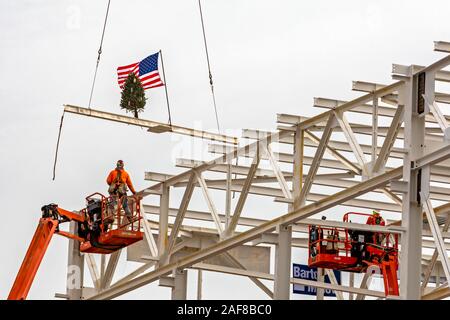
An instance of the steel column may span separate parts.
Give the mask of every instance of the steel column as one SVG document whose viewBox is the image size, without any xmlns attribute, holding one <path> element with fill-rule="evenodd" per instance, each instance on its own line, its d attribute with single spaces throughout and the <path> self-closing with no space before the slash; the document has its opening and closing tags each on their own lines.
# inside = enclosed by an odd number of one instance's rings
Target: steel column
<svg viewBox="0 0 450 320">
<path fill-rule="evenodd" d="M 291 262 L 291 250 L 292 230 L 292 226 L 285 226 L 283 225 L 278 227 L 278 242 L 275 248 L 275 266 L 274 299 L 279 300 L 289 300 L 290 296 L 290 284 Z"/>
<path fill-rule="evenodd" d="M 69 300 L 82 300 L 82 292 L 84 273 L 84 256 L 80 254 L 80 244 L 78 240 L 69 239 L 68 256 L 68 263 L 67 278 L 66 293 Z M 77 235 L 78 223 L 73 220 L 70 224 L 70 233 Z"/>
<path fill-rule="evenodd" d="M 176 269 L 174 273 L 174 285 L 172 289 L 172 300 L 186 300 L 187 296 L 187 275 L 188 271 L 185 269 Z"/>
<path fill-rule="evenodd" d="M 411 167 L 412 160 L 419 158 L 423 155 L 425 128 L 425 117 L 418 115 L 417 104 L 418 76 L 412 76 L 399 91 L 399 104 L 405 105 L 404 116 L 405 135 L 404 144 L 404 148 L 410 151 L 404 158 L 403 175 L 403 180 L 408 182 L 408 191 L 403 195 L 402 214 L 402 226 L 406 230 L 401 239 L 400 272 L 400 296 L 404 299 L 420 299 L 421 295 L 420 284 L 421 273 L 422 223 L 423 223 L 422 208 L 419 194 L 421 186 L 424 187 L 429 185 L 429 170 L 413 170 Z"/>
</svg>

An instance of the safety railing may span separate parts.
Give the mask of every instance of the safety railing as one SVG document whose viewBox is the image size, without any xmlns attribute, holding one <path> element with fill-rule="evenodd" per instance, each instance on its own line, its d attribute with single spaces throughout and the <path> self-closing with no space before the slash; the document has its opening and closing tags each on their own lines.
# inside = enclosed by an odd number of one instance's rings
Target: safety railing
<svg viewBox="0 0 450 320">
<path fill-rule="evenodd" d="M 311 225 L 309 228 L 309 255 L 314 258 L 318 254 L 327 254 L 335 256 L 348 257 L 355 257 L 359 259 L 364 259 L 364 257 L 374 257 L 376 254 L 381 260 L 386 253 L 396 258 L 398 254 L 398 235 L 385 232 L 379 232 L 359 230 L 354 230 L 346 228 L 326 227 Z M 349 222 L 349 216 L 354 215 L 365 216 L 369 217 L 373 215 L 363 213 L 351 212 L 347 212 L 343 218 L 344 222 Z"/>
<path fill-rule="evenodd" d="M 103 212 L 105 213 L 104 223 L 111 224 L 111 229 L 124 229 L 132 231 L 139 231 L 141 227 L 141 222 L 140 201 L 137 197 L 133 196 L 124 196 L 120 197 L 116 196 L 111 196 L 106 199 L 107 206 L 107 210 Z M 113 223 L 111 223 L 111 215 L 112 213 Z"/>
<path fill-rule="evenodd" d="M 85 213 L 91 212 L 90 219 L 91 224 L 98 223 L 101 232 L 106 232 L 111 230 L 124 229 L 131 231 L 140 231 L 141 227 L 141 222 L 140 199 L 134 196 L 124 196 L 120 197 L 116 196 L 112 196 L 106 197 L 99 193 L 94 193 L 86 198 L 88 205 L 85 211 Z"/>
<path fill-rule="evenodd" d="M 350 256 L 351 240 L 350 242 L 346 236 L 347 232 L 345 229 L 331 228 L 325 227 L 309 226 L 309 243 L 310 255 L 313 256 L 324 253 L 328 254 L 332 254 L 338 256 Z"/>
</svg>

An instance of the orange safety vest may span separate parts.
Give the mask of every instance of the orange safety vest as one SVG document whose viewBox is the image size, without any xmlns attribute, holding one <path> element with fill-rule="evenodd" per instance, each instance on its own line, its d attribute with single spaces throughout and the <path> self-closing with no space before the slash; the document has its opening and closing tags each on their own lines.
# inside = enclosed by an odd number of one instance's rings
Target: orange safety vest
<svg viewBox="0 0 450 320">
<path fill-rule="evenodd" d="M 379 225 L 384 226 L 385 224 L 385 223 L 384 219 L 380 216 L 376 217 L 377 216 L 369 216 L 366 222 L 366 224 L 371 225 Z"/>
<path fill-rule="evenodd" d="M 120 184 L 126 184 L 130 190 L 134 195 L 135 191 L 129 175 L 124 169 L 113 169 L 109 174 L 106 180 L 107 184 L 110 185 L 117 182 Z M 118 175 L 118 171 L 120 171 L 120 181 Z"/>
</svg>

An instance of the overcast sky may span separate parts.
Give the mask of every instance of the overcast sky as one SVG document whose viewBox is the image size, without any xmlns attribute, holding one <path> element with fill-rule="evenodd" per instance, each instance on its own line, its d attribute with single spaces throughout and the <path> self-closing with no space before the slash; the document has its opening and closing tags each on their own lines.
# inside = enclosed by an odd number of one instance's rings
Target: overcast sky
<svg viewBox="0 0 450 320">
<path fill-rule="evenodd" d="M 53 202 L 69 210 L 81 209 L 86 195 L 97 191 L 106 192 L 105 178 L 118 159 L 123 159 L 137 189 L 150 185 L 144 179 L 144 171 L 171 173 L 182 172 L 173 163 L 179 140 L 169 135 L 151 134 L 140 128 L 67 114 L 62 133 L 56 181 L 52 181 L 53 157 L 63 103 L 87 106 L 107 1 L 70 0 L 26 1 L 0 0 L 0 150 L 2 221 L 0 228 L 2 251 L 0 266 L 0 298 L 6 298 L 40 217 L 40 206 Z M 351 91 L 351 80 L 391 83 L 391 63 L 413 64 L 429 64 L 444 55 L 432 51 L 434 40 L 449 41 L 450 21 L 448 17 L 450 1 L 376 0 L 326 1 L 204 0 L 203 7 L 220 122 L 226 132 L 239 135 L 242 128 L 276 129 L 276 113 L 291 113 L 309 116 L 322 112 L 312 107 L 314 95 L 348 100 L 359 95 Z M 173 123 L 215 131 L 215 120 L 212 105 L 197 0 L 136 0 L 124 1 L 112 0 L 92 107 L 112 112 L 125 113 L 119 109 L 120 93 L 116 80 L 116 67 L 136 62 L 159 50 L 163 50 Z M 65 292 L 67 239 L 55 237 L 46 254 L 29 295 L 30 299 L 51 299 L 56 292 Z M 204 279 L 204 298 L 265 298 L 264 294 L 247 279 L 207 273 Z M 142 118 L 167 121 L 164 89 L 147 90 L 148 103 Z M 286 212 L 286 207 L 270 201 L 268 206 L 254 202 L 245 207 L 244 213 L 259 211 L 254 217 L 269 218 Z M 170 290 L 155 283 L 123 297 L 134 298 L 170 298 Z M 117 271 L 119 276 L 131 271 L 137 264 L 122 262 Z M 188 298 L 195 298 L 195 271 L 190 274 Z M 207 210 L 198 196 L 189 208 Z M 294 262 L 304 262 L 294 254 Z M 174 196 L 172 206 L 176 206 L 178 197 Z M 218 202 L 225 198 L 215 195 Z"/>
</svg>

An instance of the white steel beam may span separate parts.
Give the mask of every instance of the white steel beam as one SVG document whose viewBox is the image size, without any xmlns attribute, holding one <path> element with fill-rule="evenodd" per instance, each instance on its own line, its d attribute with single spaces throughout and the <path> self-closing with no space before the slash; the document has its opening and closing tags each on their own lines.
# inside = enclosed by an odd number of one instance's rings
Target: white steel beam
<svg viewBox="0 0 450 320">
<path fill-rule="evenodd" d="M 174 272 L 174 285 L 172 288 L 172 300 L 186 300 L 187 298 L 187 277 L 188 271 L 184 269 L 176 269 Z"/>
<path fill-rule="evenodd" d="M 448 297 L 450 297 L 450 288 L 447 286 L 443 286 L 433 291 L 422 296 L 422 300 L 437 300 L 444 299 Z"/>
<path fill-rule="evenodd" d="M 243 155 L 248 154 L 255 151 L 259 149 L 262 144 L 267 144 L 278 141 L 283 138 L 291 134 L 290 132 L 276 132 L 258 141 L 237 149 L 218 158 L 209 161 L 195 168 L 199 172 L 203 172 L 215 166 L 222 164 L 227 163 L 233 159 Z M 184 180 L 192 174 L 194 169 L 192 169 L 181 173 L 169 179 L 164 182 L 168 187 Z M 146 196 L 160 189 L 163 183 L 159 183 L 144 189 L 138 192 L 138 195 Z"/>
<path fill-rule="evenodd" d="M 317 174 L 313 183 L 313 184 L 317 185 L 341 188 L 347 188 L 358 183 L 358 181 L 348 180 L 345 178 L 353 178 L 349 173 L 343 173 L 341 174 Z M 249 192 L 254 194 L 277 197 L 284 197 L 280 189 L 258 186 L 252 186 Z M 450 201 L 450 188 L 431 186 L 430 188 L 432 200 L 446 201 Z M 225 190 L 225 180 L 207 180 L 207 184 L 209 188 L 220 190 Z M 232 187 L 232 192 L 240 192 L 240 186 L 244 183 L 245 179 L 235 179 L 232 181 L 236 184 Z M 265 183 L 276 182 L 276 178 L 255 178 L 253 184 L 260 183 Z M 385 190 L 374 190 L 373 192 L 379 193 L 382 192 L 388 195 L 394 202 L 399 203 L 399 198 L 393 197 L 393 193 L 387 194 Z M 444 177 L 432 176 L 431 181 L 444 182 L 448 181 L 448 177 Z M 432 166 L 432 172 L 440 173 L 444 173 L 444 167 L 440 166 Z M 186 181 L 175 185 L 177 187 L 186 187 Z M 243 171 L 241 172 L 248 172 L 248 167 L 242 167 Z M 190 167 L 189 163 L 184 161 L 183 166 Z M 159 180 L 157 177 L 151 177 L 157 181 L 164 181 L 163 179 Z M 292 177 L 287 177 L 287 180 L 291 181 Z M 286 198 L 281 202 L 289 202 Z M 315 201 L 316 195 L 310 200 Z M 326 160 L 327 159 L 322 159 L 322 165 Z M 390 167 L 386 170 L 393 170 Z M 232 171 L 238 173 L 241 171 Z"/>
<path fill-rule="evenodd" d="M 219 164 L 207 170 L 212 172 L 227 173 L 228 169 L 228 166 L 230 166 L 232 175 L 236 175 L 247 176 L 249 168 L 248 166 L 238 165 Z M 206 161 L 194 160 L 190 159 L 178 158 L 176 160 L 176 166 L 184 168 L 195 168 L 207 162 Z M 255 177 L 274 177 L 273 171 L 268 169 L 262 169 L 258 168 L 255 173 Z M 222 146 L 217 145 L 217 153 L 224 154 L 231 150 L 227 148 L 222 148 Z M 168 178 L 159 177 L 153 181 L 164 181 L 173 176 L 174 175 L 169 175 Z M 281 171 L 285 177 L 291 175 L 291 173 L 287 171 Z M 149 180 L 146 176 L 146 180 Z M 254 154 L 251 155 L 254 156 Z"/>
<path fill-rule="evenodd" d="M 222 223 L 221 223 L 217 209 L 215 205 L 209 192 L 209 190 L 205 180 L 203 177 L 202 173 L 197 173 L 199 172 L 195 171 L 195 175 L 197 176 L 197 180 L 202 190 L 203 196 L 205 200 L 215 224 L 216 224 L 217 231 L 218 231 L 220 235 L 223 233 Z"/>
<path fill-rule="evenodd" d="M 325 98 L 314 98 L 314 107 L 329 109 L 333 109 L 337 106 L 342 105 L 346 103 L 346 101 L 343 101 Z M 360 105 L 348 111 L 355 113 L 371 115 L 372 113 L 372 106 L 368 105 Z M 395 113 L 396 109 L 391 107 L 385 107 L 379 106 L 378 112 L 380 116 L 389 117 L 393 117 Z M 433 123 L 437 123 L 432 115 L 425 115 L 426 122 Z M 446 120 L 450 120 L 450 116 L 445 115 Z"/>
<path fill-rule="evenodd" d="M 293 173 L 292 184 L 293 204 L 289 207 L 289 211 L 298 209 L 301 205 L 301 201 L 300 196 L 302 187 L 303 177 L 304 152 L 304 130 L 299 130 L 301 129 L 297 128 L 294 136 L 293 155 L 293 167 L 292 171 Z"/>
<path fill-rule="evenodd" d="M 396 64 L 392 64 L 392 73 L 395 74 L 409 77 L 417 74 L 421 72 L 430 72 L 434 71 L 436 75 L 435 80 L 440 81 L 446 82 L 450 82 L 450 72 L 441 69 L 448 65 L 450 56 L 448 56 L 438 61 L 434 64 L 427 67 L 416 65 L 409 65 L 411 66 Z"/>
<path fill-rule="evenodd" d="M 372 278 L 372 273 L 370 272 L 365 272 L 362 280 L 360 285 L 360 289 L 368 289 L 370 285 Z M 357 295 L 355 300 L 364 300 L 364 299 L 366 295 L 362 293 L 361 293 Z"/>
<path fill-rule="evenodd" d="M 324 269 L 322 268 L 317 268 L 317 282 L 320 283 L 324 283 L 325 281 Z M 316 300 L 324 300 L 324 296 L 325 290 L 321 287 L 317 287 L 316 296 Z"/>
<path fill-rule="evenodd" d="M 375 162 L 377 157 L 378 143 L 378 116 L 379 98 L 377 97 L 373 97 L 372 108 L 373 106 L 372 119 L 372 145 L 371 160 L 372 166 Z"/>
<path fill-rule="evenodd" d="M 339 221 L 315 219 L 302 219 L 293 226 L 293 232 L 297 232 L 308 233 L 308 226 L 312 225 L 341 228 L 356 230 L 376 232 L 399 234 L 402 232 L 402 228 L 396 225 L 383 226 L 371 225 L 356 223 L 351 223 Z M 202 221 L 213 222 L 209 213 L 205 212 L 188 210 L 185 215 L 185 219 L 190 219 Z M 245 217 L 240 217 L 237 225 L 249 227 L 255 227 L 267 222 L 267 220 Z M 158 206 L 148 205 L 144 205 L 145 212 L 148 214 L 158 215 L 159 210 Z M 172 207 L 169 212 L 169 216 L 176 217 L 178 210 Z M 219 217 L 223 223 L 225 220 L 225 215 L 220 214 Z"/>
<path fill-rule="evenodd" d="M 346 172 L 317 174 L 315 181 L 323 181 L 333 179 L 339 180 L 344 179 L 354 178 L 355 174 L 348 171 Z M 256 183 L 259 181 L 263 183 L 268 182 L 276 182 L 276 178 L 273 174 L 271 170 L 258 169 L 255 174 L 255 178 Z M 167 180 L 164 176 L 173 176 L 171 175 L 161 174 L 152 172 L 148 172 L 146 175 L 145 180 L 160 182 Z M 232 165 L 231 170 L 232 174 L 239 175 L 247 175 L 249 167 L 245 166 L 238 166 Z M 187 168 L 191 168 L 195 167 L 196 163 L 201 163 L 201 161 L 196 161 L 184 159 L 178 159 L 179 166 Z M 283 174 L 286 180 L 286 181 L 290 181 L 294 178 L 291 172 L 283 171 Z M 217 167 L 209 170 L 209 171 L 214 172 L 222 172 L 226 173 L 224 167 Z M 232 182 L 236 182 L 243 183 L 242 179 L 237 178 L 232 180 Z M 338 170 L 340 169 L 345 170 L 341 167 L 335 167 L 331 166 L 330 168 Z M 215 179 L 206 181 L 211 183 L 213 181 L 217 182 L 222 180 Z M 303 178 L 306 178 L 306 175 L 303 175 Z M 310 163 L 312 162 L 312 157 Z"/>
<path fill-rule="evenodd" d="M 354 280 L 355 276 L 353 272 L 349 272 L 349 287 L 354 287 Z M 353 293 L 350 293 L 348 294 L 349 300 L 354 300 L 354 295 Z"/>
<path fill-rule="evenodd" d="M 95 261 L 95 259 L 93 255 L 89 253 L 86 253 L 85 255 L 87 264 L 89 269 L 92 280 L 96 291 L 98 292 L 100 289 L 100 277 L 99 270 Z"/>
<path fill-rule="evenodd" d="M 69 239 L 68 254 L 67 276 L 66 295 L 69 300 L 82 300 L 82 291 L 84 276 L 84 255 L 81 255 L 80 250 L 80 244 L 77 240 Z M 78 223 L 74 221 L 71 221 L 69 227 L 70 233 L 77 234 L 78 230 Z"/>
<path fill-rule="evenodd" d="M 210 212 L 215 224 L 218 231 L 219 235 L 222 235 L 223 231 L 223 229 L 218 213 L 216 206 L 215 206 L 210 194 L 209 190 L 204 178 L 203 179 L 202 173 L 195 172 L 196 176 L 201 188 L 203 195 L 208 206 Z"/>
<path fill-rule="evenodd" d="M 346 201 L 344 205 L 349 206 L 363 208 L 377 208 L 384 211 L 400 212 L 401 210 L 397 203 L 392 203 L 379 201 L 360 199 L 351 199 Z M 284 198 L 282 191 L 278 188 L 274 188 L 254 185 L 249 188 L 248 193 L 263 196 L 275 197 L 275 201 L 279 202 L 292 203 L 293 200 Z M 313 184 L 326 186 L 330 186 L 336 188 L 347 188 L 358 184 L 358 181 L 342 180 L 329 180 L 316 179 Z M 207 181 L 208 188 L 218 190 L 226 190 L 225 182 L 221 180 L 217 181 L 211 181 Z M 327 195 L 310 192 L 305 201 L 317 201 L 327 196 Z M 231 189 L 234 192 L 242 192 L 242 183 L 240 179 L 239 183 L 235 182 Z M 436 194 L 434 197 L 438 199 L 444 199 L 449 200 L 448 196 Z M 175 187 L 185 187 L 187 183 L 181 183 L 174 186 Z M 383 191 L 377 189 L 372 192 L 379 193 Z"/>
<path fill-rule="evenodd" d="M 202 270 L 198 270 L 197 283 L 197 300 L 202 300 L 203 286 L 203 272 Z"/>
<path fill-rule="evenodd" d="M 232 195 L 231 197 L 232 177 L 233 167 L 231 163 L 226 164 L 226 189 L 225 210 L 225 216 L 226 214 L 225 223 L 225 229 L 228 229 L 230 223 L 231 217 Z"/>
<path fill-rule="evenodd" d="M 332 148 L 333 150 L 343 152 L 354 152 L 346 141 L 330 140 L 327 146 L 330 152 Z M 265 131 L 257 130 L 245 129 L 242 134 L 242 138 L 258 139 L 256 138 L 261 134 Z M 400 148 L 393 148 L 391 156 L 393 158 L 397 158 L 402 159 L 406 151 Z M 372 151 L 372 146 L 365 144 L 359 144 L 364 154 L 370 155 Z M 316 148 L 318 144 L 316 141 L 314 141 L 307 136 L 305 139 L 305 146 L 310 147 Z M 370 134 L 370 127 L 365 126 L 363 131 L 361 128 L 355 128 L 354 133 Z M 280 143 L 287 144 L 293 144 L 293 139 L 292 135 L 283 138 L 279 140 Z M 387 135 L 388 128 L 384 127 L 378 129 L 378 136 L 383 137 Z M 441 141 L 443 137 L 436 135 L 428 135 L 427 138 L 430 136 L 434 137 L 434 140 Z M 220 150 L 220 146 L 217 146 L 209 148 L 209 152 L 215 152 L 215 150 Z M 275 153 L 279 161 L 285 161 L 283 157 Z M 308 130 L 316 129 L 321 130 L 325 128 L 321 126 L 319 127 L 313 127 Z M 332 130 L 338 132 L 340 129 L 339 127 Z M 270 132 L 266 132 L 264 133 L 270 134 Z M 337 156 L 334 153 L 333 157 Z M 440 129 L 438 129 L 440 134 Z"/>
<path fill-rule="evenodd" d="M 275 247 L 275 263 L 274 286 L 274 300 L 289 300 L 290 296 L 290 287 L 291 253 L 292 230 L 291 226 L 282 225 L 278 227 L 278 241 Z"/>
<path fill-rule="evenodd" d="M 401 222 L 406 232 L 401 236 L 400 269 L 400 295 L 402 299 L 412 300 L 421 298 L 420 281 L 421 274 L 422 236 L 423 214 L 418 193 L 421 187 L 425 190 L 429 185 L 429 170 L 413 170 L 412 165 L 412 160 L 420 157 L 424 154 L 425 136 L 425 118 L 418 114 L 417 100 L 418 76 L 411 76 L 404 86 L 399 92 L 399 104 L 405 106 L 404 121 L 405 132 L 404 147 L 409 149 L 409 153 L 405 156 L 403 166 L 403 179 L 407 184 L 407 189 L 402 197 L 403 201 Z M 431 79 L 427 76 L 425 88 L 431 83 Z M 430 92 L 427 87 L 425 89 L 426 94 Z"/>
<path fill-rule="evenodd" d="M 148 223 L 147 219 L 142 219 L 142 225 L 144 232 L 146 241 L 150 250 L 151 257 L 152 256 L 157 258 L 159 255 L 158 251 L 158 247 L 155 241 L 154 236 Z"/>
<path fill-rule="evenodd" d="M 449 167 L 441 165 L 433 165 L 431 168 L 431 181 L 443 183 L 447 183 L 450 176 L 450 171 Z M 338 170 L 349 170 L 341 162 L 329 159 L 322 159 L 321 167 Z M 193 168 L 206 162 L 184 159 L 177 159 L 177 166 L 188 168 Z M 275 153 L 275 155 L 280 162 L 293 163 L 293 156 L 286 153 Z M 248 172 L 248 167 L 242 166 L 233 166 L 233 173 L 244 175 Z M 258 169 L 257 174 L 259 176 L 273 176 L 270 170 Z M 313 157 L 303 156 L 303 164 L 309 166 L 313 163 Z M 225 172 L 222 165 L 218 165 L 208 170 L 215 172 Z M 223 153 L 225 149 L 219 148 L 215 148 L 214 152 Z M 393 151 L 397 148 L 393 148 L 389 156 L 393 158 L 397 158 Z M 289 177 L 289 172 L 283 172 L 285 177 Z M 387 167 L 384 169 L 389 170 L 394 169 L 391 167 Z M 316 175 L 316 180 L 323 175 Z M 403 159 L 403 154 L 400 158 Z M 159 181 L 165 181 L 164 179 Z"/>
<path fill-rule="evenodd" d="M 270 164 L 275 174 L 277 180 L 284 195 L 286 199 L 293 199 L 292 194 L 290 189 L 280 168 L 279 167 L 271 148 L 270 145 L 266 145 L 268 146 L 262 146 L 267 155 L 269 159 Z"/>
<path fill-rule="evenodd" d="M 385 187 L 383 188 L 381 188 L 380 191 L 390 198 L 392 200 L 401 206 L 402 204 L 402 199 L 394 193 Z"/>
<path fill-rule="evenodd" d="M 329 278 L 330 279 L 330 283 L 334 285 L 339 285 L 339 283 L 338 283 L 335 275 L 333 271 L 334 270 L 326 269 L 325 270 L 326 274 Z M 335 291 L 336 296 L 337 300 L 344 300 L 344 299 L 343 295 L 341 291 Z"/>
<path fill-rule="evenodd" d="M 434 44 L 434 51 L 449 53 L 450 53 L 450 44 L 449 42 L 439 41 L 435 41 Z"/>
<path fill-rule="evenodd" d="M 438 105 L 433 101 L 429 100 L 426 95 L 422 95 L 430 110 L 437 122 L 443 133 L 445 133 L 447 128 L 449 127 L 448 123 L 444 116 L 440 110 Z"/>
<path fill-rule="evenodd" d="M 199 130 L 173 125 L 170 127 L 165 123 L 141 119 L 97 110 L 70 105 L 64 105 L 64 111 L 70 113 L 91 117 L 133 125 L 150 129 L 160 127 L 168 127 L 168 131 L 179 134 L 191 136 L 214 141 L 218 141 L 226 143 L 237 145 L 239 140 L 235 137 L 231 137 L 219 134 Z"/>
<path fill-rule="evenodd" d="M 376 83 L 357 81 L 353 81 L 353 90 L 358 91 L 366 92 L 370 92 L 376 88 L 380 88 L 386 85 Z M 450 103 L 450 95 L 446 93 L 436 92 L 435 91 L 436 101 L 442 103 Z M 390 100 L 389 103 L 396 107 L 398 103 L 398 95 L 394 94 L 390 94 L 383 97 L 382 100 L 386 101 L 386 99 Z M 450 71 L 441 71 L 437 73 L 440 75 L 439 80 L 437 76 L 435 80 L 441 81 L 450 82 Z M 409 67 L 403 65 L 404 68 L 408 69 Z M 417 65 L 413 67 L 418 67 Z"/>
<path fill-rule="evenodd" d="M 373 126 L 365 124 L 355 123 L 350 123 L 352 129 L 355 134 L 365 135 L 372 136 L 373 132 Z M 427 137 L 431 137 L 437 140 L 442 132 L 439 128 L 431 127 L 426 128 Z M 295 132 L 295 127 L 278 124 L 276 128 L 280 131 L 284 131 Z M 383 126 L 377 126 L 377 132 L 381 138 L 382 137 L 386 136 L 389 127 Z M 322 132 L 325 126 L 321 125 L 316 125 L 308 129 L 309 132 Z M 404 133 L 403 128 L 400 128 L 398 136 L 398 139 L 404 139 Z M 254 129 L 243 129 L 243 133 L 247 134 L 252 131 L 259 131 Z M 336 132 L 343 132 L 339 127 L 334 130 Z M 279 142 L 285 143 L 286 138 Z M 338 143 L 341 141 L 334 141 L 330 141 L 334 143 Z M 368 147 L 372 147 L 371 143 Z M 365 144 L 359 144 L 362 146 Z M 351 110 L 347 112 L 352 112 Z M 397 107 L 397 105 L 394 106 Z"/>
<path fill-rule="evenodd" d="M 438 163 L 449 158 L 450 156 L 450 143 L 447 143 L 442 147 L 436 150 L 421 156 L 412 159 L 413 163 L 412 168 L 416 170 L 420 168 Z"/>
<path fill-rule="evenodd" d="M 111 284 L 113 277 L 119 261 L 122 250 L 123 249 L 119 249 L 111 254 L 107 265 L 106 270 L 101 280 L 101 289 L 109 288 Z M 145 221 L 145 219 L 142 220 Z"/>
<path fill-rule="evenodd" d="M 368 102 L 372 100 L 374 96 L 380 97 L 385 95 L 396 91 L 403 85 L 403 81 L 399 81 L 392 84 L 362 96 L 339 106 L 334 109 L 320 114 L 300 123 L 299 125 L 301 129 L 307 129 L 312 126 L 325 121 L 329 118 L 329 116 L 335 112 L 339 113 L 343 112 L 348 111 L 360 105 Z"/>
<path fill-rule="evenodd" d="M 168 242 L 168 213 L 169 207 L 170 191 L 170 187 L 162 183 L 162 192 L 160 196 L 160 208 L 159 215 L 158 250 L 158 256 L 161 257 L 163 253 L 167 250 Z"/>
</svg>

